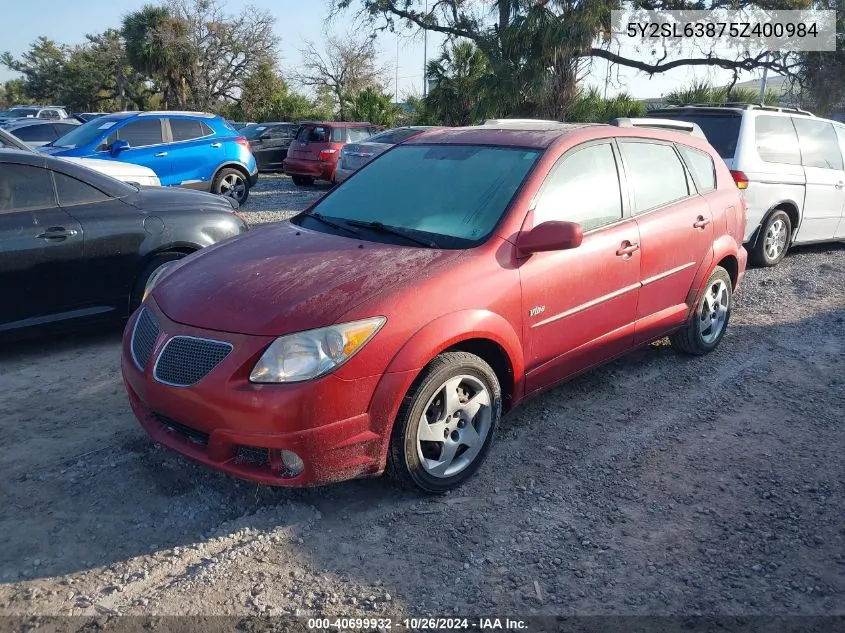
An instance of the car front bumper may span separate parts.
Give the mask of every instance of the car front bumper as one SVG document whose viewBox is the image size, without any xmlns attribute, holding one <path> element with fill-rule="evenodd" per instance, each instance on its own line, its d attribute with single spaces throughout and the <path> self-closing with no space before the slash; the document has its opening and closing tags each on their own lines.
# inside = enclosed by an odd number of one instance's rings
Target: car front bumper
<svg viewBox="0 0 845 633">
<path fill-rule="evenodd" d="M 347 381 L 333 374 L 311 381 L 288 384 L 252 384 L 248 378 L 253 365 L 274 338 L 207 331 L 178 324 L 168 319 L 152 301 L 146 301 L 145 308 L 151 310 L 161 328 L 150 359 L 142 370 L 131 353 L 131 338 L 140 309 L 128 322 L 124 336 L 121 366 L 125 385 L 134 414 L 154 441 L 191 459 L 234 476 L 270 485 L 300 487 L 380 474 L 384 470 L 392 421 L 404 394 L 414 376 L 402 372 Z M 172 387 L 153 378 L 153 367 L 166 342 L 176 334 L 229 342 L 234 349 L 218 366 L 191 387 Z M 282 465 L 279 453 L 282 449 L 295 452 L 304 462 L 303 472 L 290 477 Z"/>
</svg>

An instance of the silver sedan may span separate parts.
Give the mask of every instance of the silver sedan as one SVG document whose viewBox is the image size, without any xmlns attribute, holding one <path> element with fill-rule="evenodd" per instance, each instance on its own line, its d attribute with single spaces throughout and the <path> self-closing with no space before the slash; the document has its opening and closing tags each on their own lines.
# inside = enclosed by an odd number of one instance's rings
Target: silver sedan
<svg viewBox="0 0 845 633">
<path fill-rule="evenodd" d="M 372 136 L 360 143 L 348 143 L 341 150 L 335 175 L 336 182 L 339 183 L 345 180 L 353 173 L 391 147 L 423 132 L 437 128 L 433 126 L 409 126 L 389 129 Z"/>
</svg>

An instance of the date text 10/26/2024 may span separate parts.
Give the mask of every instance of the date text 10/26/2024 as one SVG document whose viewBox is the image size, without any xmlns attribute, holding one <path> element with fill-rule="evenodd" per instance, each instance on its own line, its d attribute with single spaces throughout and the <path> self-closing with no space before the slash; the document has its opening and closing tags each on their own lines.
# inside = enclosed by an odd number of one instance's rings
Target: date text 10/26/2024
<svg viewBox="0 0 845 633">
<path fill-rule="evenodd" d="M 492 617 L 486 618 L 439 618 L 435 617 L 407 618 L 357 618 L 353 617 L 345 618 L 309 618 L 307 622 L 308 630 L 328 630 L 335 631 L 358 630 L 389 630 L 395 628 L 399 629 L 432 631 L 437 630 L 491 630 L 514 631 L 527 630 L 528 625 L 525 620 L 517 619 Z"/>
</svg>

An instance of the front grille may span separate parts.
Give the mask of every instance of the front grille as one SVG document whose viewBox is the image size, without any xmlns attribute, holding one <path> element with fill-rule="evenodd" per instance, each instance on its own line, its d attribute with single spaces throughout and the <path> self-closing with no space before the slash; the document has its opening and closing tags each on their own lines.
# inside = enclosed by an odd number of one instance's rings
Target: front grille
<svg viewBox="0 0 845 633">
<path fill-rule="evenodd" d="M 153 418 L 163 426 L 175 433 L 184 437 L 195 443 L 203 445 L 207 445 L 209 440 L 209 434 L 192 428 L 178 422 L 167 417 L 157 413 L 153 413 Z"/>
<path fill-rule="evenodd" d="M 169 340 L 160 354 L 154 368 L 154 378 L 162 383 L 173 386 L 185 387 L 194 385 L 222 362 L 233 349 L 230 343 L 186 336 L 177 336 Z"/>
<path fill-rule="evenodd" d="M 141 312 L 135 324 L 131 340 L 131 350 L 133 358 L 140 369 L 144 370 L 149 361 L 154 349 L 155 342 L 158 337 L 160 332 L 160 328 L 153 314 L 147 308 L 142 308 Z"/>
</svg>

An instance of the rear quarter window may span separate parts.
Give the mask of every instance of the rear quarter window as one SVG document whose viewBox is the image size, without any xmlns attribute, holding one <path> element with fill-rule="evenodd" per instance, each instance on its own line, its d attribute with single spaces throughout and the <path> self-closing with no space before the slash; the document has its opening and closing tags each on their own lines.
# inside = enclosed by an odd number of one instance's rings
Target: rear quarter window
<svg viewBox="0 0 845 633">
<path fill-rule="evenodd" d="M 701 128 L 709 143 L 714 147 L 721 158 L 729 160 L 735 157 L 741 121 L 741 115 L 732 113 L 701 114 L 691 113 L 674 113 L 656 112 L 651 116 L 695 123 Z"/>
<path fill-rule="evenodd" d="M 831 123 L 822 121 L 795 117 L 793 121 L 798 137 L 799 146 L 801 151 L 802 164 L 807 167 L 814 167 L 838 170 L 843 170 L 843 161 L 842 154 L 834 127 Z"/>
<path fill-rule="evenodd" d="M 764 162 L 797 165 L 801 165 L 801 155 L 795 130 L 789 117 L 783 117 L 767 115 L 756 116 L 755 123 L 755 140 L 758 154 Z"/>
<path fill-rule="evenodd" d="M 703 151 L 689 147 L 678 145 L 678 149 L 682 156 L 684 161 L 692 175 L 700 194 L 712 191 L 716 188 L 715 169 L 714 161 L 710 155 Z"/>
</svg>

